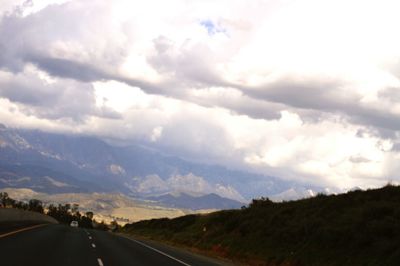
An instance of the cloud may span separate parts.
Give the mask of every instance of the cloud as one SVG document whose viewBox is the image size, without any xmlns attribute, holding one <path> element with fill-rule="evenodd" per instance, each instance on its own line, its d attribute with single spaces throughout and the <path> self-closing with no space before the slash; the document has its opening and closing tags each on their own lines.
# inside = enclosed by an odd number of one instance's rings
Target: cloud
<svg viewBox="0 0 400 266">
<path fill-rule="evenodd" d="M 322 113 L 341 114 L 348 122 L 375 128 L 384 135 L 388 131 L 395 131 L 399 130 L 400 114 L 397 108 L 396 98 L 400 88 L 387 87 L 377 88 L 373 100 L 367 100 L 365 95 L 350 86 L 357 87 L 357 84 L 350 84 L 340 80 L 332 80 L 328 78 L 311 78 L 283 77 L 262 86 L 254 87 L 245 87 L 237 86 L 243 94 L 250 97 L 255 100 L 263 100 L 265 104 L 269 102 L 282 104 L 281 110 L 290 109 L 305 115 L 318 116 Z M 382 105 L 383 101 L 389 105 Z M 306 112 L 310 110 L 315 112 Z"/>
<path fill-rule="evenodd" d="M 396 12 L 399 4 L 389 0 L 378 3 L 351 1 L 249 1 L 191 1 L 175 0 L 164 3 L 157 1 L 136 2 L 128 1 L 6 1 L 0 8 L 0 119 L 10 125 L 92 134 L 125 142 L 140 141 L 183 157 L 218 163 L 314 184 L 338 186 L 374 186 L 396 176 L 398 155 L 400 106 L 398 102 L 400 83 L 398 67 L 400 38 L 395 33 L 400 20 Z"/>
<path fill-rule="evenodd" d="M 1 36 L 6 36 L 0 44 L 5 52 L 0 57 L 0 65 L 9 71 L 16 73 L 23 70 L 25 64 L 31 63 L 52 76 L 73 79 L 84 82 L 89 82 L 105 80 L 117 80 L 140 88 L 148 93 L 160 94 L 188 100 L 205 105 L 219 105 L 221 101 L 213 103 L 211 99 L 205 100 L 197 99 L 188 92 L 188 88 L 194 88 L 199 90 L 205 86 L 225 85 L 222 79 L 218 77 L 214 67 L 217 63 L 213 53 L 206 43 L 194 41 L 186 41 L 179 47 L 166 37 L 159 36 L 153 40 L 156 53 L 146 57 L 150 65 L 162 74 L 161 82 L 139 79 L 131 75 L 127 75 L 118 71 L 128 54 L 129 42 L 135 36 L 128 36 L 127 30 L 117 23 L 106 23 L 113 18 L 107 11 L 109 7 L 100 1 L 90 5 L 91 9 L 86 16 L 81 16 L 82 10 L 88 8 L 84 5 L 69 3 L 49 6 L 36 13 L 23 16 L 16 12 L 4 16 L 0 25 Z M 242 105 L 233 111 L 253 115 L 252 108 Z M 222 104 L 228 108 L 234 108 L 237 104 L 228 103 Z M 264 117 L 276 117 L 276 109 L 273 114 L 267 113 Z M 255 111 L 256 115 L 260 116 L 261 111 Z M 78 18 L 71 21 L 71 17 Z M 44 28 L 43 21 L 47 21 Z M 19 31 L 18 35 L 12 34 Z"/>
<path fill-rule="evenodd" d="M 74 80 L 54 79 L 51 78 L 33 66 L 27 66 L 24 71 L 17 74 L 9 72 L 0 71 L 0 97 L 9 99 L 12 102 L 19 104 L 21 111 L 27 115 L 33 115 L 41 118 L 45 118 L 54 120 L 62 118 L 71 118 L 77 121 L 81 121 L 92 115 L 105 117 L 113 119 L 120 118 L 120 114 L 113 110 L 103 106 L 96 106 L 94 90 L 92 85 L 87 83 L 83 83 Z"/>
<path fill-rule="evenodd" d="M 162 127 L 155 127 L 152 132 L 152 136 L 151 134 L 150 139 L 152 142 L 156 142 L 162 135 L 163 129 Z"/>
<path fill-rule="evenodd" d="M 153 68 L 172 78 L 181 80 L 180 86 L 187 86 L 200 87 L 206 84 L 216 85 L 224 81 L 216 75 L 215 67 L 216 61 L 210 48 L 205 44 L 188 40 L 177 48 L 170 39 L 169 41 L 166 37 L 161 36 L 153 40 L 156 53 L 148 57 L 148 61 Z"/>
<path fill-rule="evenodd" d="M 53 58 L 49 57 L 40 57 L 32 56 L 28 58 L 30 62 L 36 65 L 41 69 L 45 71 L 52 76 L 64 78 L 70 78 L 81 81 L 87 82 L 110 79 L 110 75 L 93 66 L 89 64 L 81 63 L 66 59 Z"/>
<path fill-rule="evenodd" d="M 110 71 L 110 64 L 120 64 L 126 55 L 127 40 L 123 29 L 118 29 L 119 25 L 115 25 L 103 20 L 104 16 L 109 17 L 108 6 L 100 1 L 95 1 L 84 6 L 78 2 L 69 2 L 59 5 L 50 5 L 37 12 L 23 16 L 17 11 L 3 15 L 0 25 L 0 32 L 3 37 L 0 42 L 3 52 L 0 61 L 0 66 L 14 72 L 21 71 L 26 63 L 35 63 L 44 70 L 55 76 L 75 78 L 86 81 L 101 77 L 100 73 Z"/>
</svg>

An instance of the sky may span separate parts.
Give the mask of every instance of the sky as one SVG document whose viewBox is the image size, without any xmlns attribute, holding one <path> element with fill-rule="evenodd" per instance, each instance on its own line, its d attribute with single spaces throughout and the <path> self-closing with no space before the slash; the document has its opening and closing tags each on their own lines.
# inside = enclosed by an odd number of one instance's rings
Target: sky
<svg viewBox="0 0 400 266">
<path fill-rule="evenodd" d="M 46 131 L 93 135 L 126 143 L 144 143 L 186 159 L 205 161 L 314 185 L 342 188 L 361 187 L 375 187 L 400 181 L 400 38 L 398 32 L 400 3 L 396 1 L 320 0 L 172 0 L 168 1 L 42 0 L 0 0 L 0 122 L 12 127 L 41 129 Z"/>
</svg>

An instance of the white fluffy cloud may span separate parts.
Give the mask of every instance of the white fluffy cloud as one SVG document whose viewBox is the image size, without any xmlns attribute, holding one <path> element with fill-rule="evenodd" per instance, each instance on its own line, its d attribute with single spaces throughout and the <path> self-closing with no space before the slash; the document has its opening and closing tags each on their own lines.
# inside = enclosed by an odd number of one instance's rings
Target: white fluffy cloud
<svg viewBox="0 0 400 266">
<path fill-rule="evenodd" d="M 390 180 L 397 180 L 397 168 L 400 122 L 399 92 L 400 88 L 400 36 L 396 34 L 400 19 L 396 12 L 399 8 L 397 1 L 319 1 L 315 0 L 297 1 L 230 1 L 115 1 L 6 1 L 0 7 L 0 118 L 2 122 L 14 126 L 90 134 L 127 141 L 141 141 L 181 156 L 243 168 L 313 184 L 341 187 L 367 187 L 381 185 Z"/>
</svg>

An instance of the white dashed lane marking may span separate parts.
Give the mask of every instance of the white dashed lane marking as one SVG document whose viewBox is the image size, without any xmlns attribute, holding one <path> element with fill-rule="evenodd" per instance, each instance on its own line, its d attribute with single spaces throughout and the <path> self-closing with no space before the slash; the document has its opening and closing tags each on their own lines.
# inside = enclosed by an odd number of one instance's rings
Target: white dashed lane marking
<svg viewBox="0 0 400 266">
<path fill-rule="evenodd" d="M 96 245 L 94 244 L 91 245 L 93 246 L 91 247 L 96 248 Z"/>
<path fill-rule="evenodd" d="M 99 258 L 97 259 L 99 266 L 104 266 L 104 265 L 101 259 Z"/>
</svg>

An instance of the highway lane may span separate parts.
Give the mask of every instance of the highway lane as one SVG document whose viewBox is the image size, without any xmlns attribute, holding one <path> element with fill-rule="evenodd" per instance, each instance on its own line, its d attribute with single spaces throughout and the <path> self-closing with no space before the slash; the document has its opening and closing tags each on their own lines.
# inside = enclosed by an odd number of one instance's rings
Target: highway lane
<svg viewBox="0 0 400 266">
<path fill-rule="evenodd" d="M 214 260 L 162 245 L 156 245 L 141 241 L 133 240 L 107 232 L 77 228 L 73 228 L 63 225 L 47 225 L 0 238 L 0 265 L 15 266 L 37 265 L 46 266 L 117 266 L 131 265 L 144 266 L 164 265 L 167 266 L 198 265 L 225 265 L 215 260 Z"/>
</svg>

